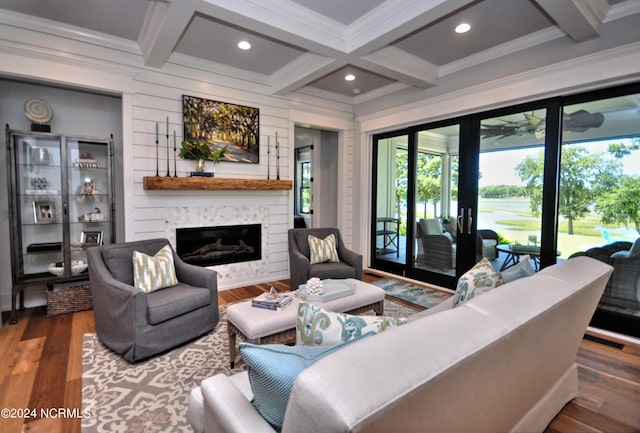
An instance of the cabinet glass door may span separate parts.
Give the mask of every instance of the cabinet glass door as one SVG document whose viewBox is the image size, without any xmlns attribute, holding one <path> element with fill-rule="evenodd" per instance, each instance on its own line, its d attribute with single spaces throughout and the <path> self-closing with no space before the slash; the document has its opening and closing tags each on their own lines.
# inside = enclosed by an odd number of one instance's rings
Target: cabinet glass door
<svg viewBox="0 0 640 433">
<path fill-rule="evenodd" d="M 63 261 L 63 224 L 62 177 L 61 167 L 62 149 L 60 137 L 51 136 L 13 135 L 16 160 L 16 221 L 20 223 L 17 232 L 20 242 L 20 251 L 14 251 L 22 263 L 21 269 L 22 277 L 29 275 L 48 274 L 49 267 Z"/>
<path fill-rule="evenodd" d="M 83 268 L 82 263 L 86 263 L 86 256 L 85 251 L 88 247 L 110 242 L 112 237 L 111 206 L 111 200 L 110 151 L 109 142 L 92 141 L 73 138 L 67 138 L 68 201 L 67 206 L 69 217 L 69 233 L 72 269 L 72 273 Z"/>
</svg>

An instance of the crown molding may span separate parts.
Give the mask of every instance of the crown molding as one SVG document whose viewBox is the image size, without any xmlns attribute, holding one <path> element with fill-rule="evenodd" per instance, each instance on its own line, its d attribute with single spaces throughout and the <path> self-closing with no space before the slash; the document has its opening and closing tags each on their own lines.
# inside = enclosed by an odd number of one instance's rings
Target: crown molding
<svg viewBox="0 0 640 433">
<path fill-rule="evenodd" d="M 121 65 L 115 65 L 111 62 L 66 52 L 61 54 L 44 47 L 4 41 L 0 41 L 0 60 L 4 65 L 3 74 L 17 77 L 54 82 L 77 88 L 81 87 L 116 93 L 133 93 L 133 80 L 140 74 L 138 68 Z"/>
<path fill-rule="evenodd" d="M 506 43 L 498 45 L 456 61 L 443 65 L 439 69 L 439 77 L 441 77 L 491 61 L 504 56 L 511 54 L 557 39 L 565 37 L 565 33 L 555 27 L 549 27 L 532 34 L 518 38 Z"/>
<path fill-rule="evenodd" d="M 384 97 L 408 88 L 411 88 L 412 86 L 404 84 L 397 82 L 398 83 L 393 83 L 357 96 L 353 97 L 353 104 L 356 105 L 378 98 Z"/>
<path fill-rule="evenodd" d="M 548 97 L 557 96 L 577 89 L 586 90 L 597 87 L 603 83 L 618 84 L 636 79 L 640 74 L 636 66 L 640 61 L 640 41 L 630 44 L 535 69 L 496 80 L 428 98 L 358 117 L 363 131 L 368 132 L 400 127 L 425 121 L 433 121 L 490 109 L 516 103 L 521 103 Z M 572 85 L 566 85 L 567 74 L 572 71 L 585 71 L 580 76 L 580 80 L 576 80 L 575 74 L 571 74 Z M 426 113 L 430 109 L 437 106 L 448 107 L 445 113 Z M 532 90 L 531 82 L 546 83 L 547 87 L 536 86 L 535 94 Z M 385 118 L 383 126 L 378 125 L 376 121 Z M 617 68 L 610 68 L 612 61 L 616 62 Z M 488 95 L 502 95 L 496 98 L 485 97 Z M 549 77 L 563 78 L 549 81 Z M 459 101 L 466 101 L 463 106 Z M 402 119 L 400 122 L 393 119 Z"/>
<path fill-rule="evenodd" d="M 347 96 L 342 94 L 329 91 L 309 86 L 304 87 L 295 91 L 295 93 L 314 97 L 332 101 L 346 104 L 350 105 L 354 105 L 354 97 Z"/>
<path fill-rule="evenodd" d="M 175 52 L 168 58 L 167 62 L 175 65 L 182 66 L 210 73 L 231 77 L 235 79 L 246 81 L 262 85 L 269 86 L 270 82 L 268 77 L 262 74 L 256 73 L 242 69 L 236 68 L 222 64 L 176 52 Z"/>
<path fill-rule="evenodd" d="M 607 23 L 615 20 L 624 18 L 631 15 L 640 14 L 640 2 L 636 0 L 626 0 L 625 2 L 619 3 L 615 5 L 611 6 L 603 22 L 603 23 Z"/>
<path fill-rule="evenodd" d="M 0 23 L 9 26 L 51 35 L 111 49 L 137 55 L 142 55 L 142 51 L 138 45 L 137 42 L 122 38 L 73 26 L 42 18 L 6 10 L 2 10 L 0 14 Z"/>
</svg>

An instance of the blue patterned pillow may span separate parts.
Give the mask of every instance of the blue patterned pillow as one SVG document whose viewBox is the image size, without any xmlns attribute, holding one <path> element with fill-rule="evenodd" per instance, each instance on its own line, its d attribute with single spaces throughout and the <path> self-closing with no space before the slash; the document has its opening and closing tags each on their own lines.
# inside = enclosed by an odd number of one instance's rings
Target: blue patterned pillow
<svg viewBox="0 0 640 433">
<path fill-rule="evenodd" d="M 397 318 L 386 316 L 367 316 L 353 315 L 328 311 L 317 305 L 305 302 L 301 302 L 298 308 L 298 314 L 296 324 L 296 344 L 310 346 L 331 346 L 356 339 L 367 333 L 376 334 L 409 322 L 407 318 Z"/>
<path fill-rule="evenodd" d="M 356 340 L 345 343 L 334 346 L 298 346 L 276 345 L 256 345 L 248 343 L 239 343 L 239 350 L 248 368 L 249 379 L 254 396 L 252 404 L 265 420 L 280 432 L 284 420 L 284 416 L 293 384 L 300 372 L 320 359 Z"/>
<path fill-rule="evenodd" d="M 458 306 L 465 301 L 469 300 L 478 295 L 501 285 L 505 282 L 501 273 L 495 270 L 487 258 L 484 258 L 467 272 L 461 276 L 458 282 L 453 303 L 454 308 Z"/>
</svg>

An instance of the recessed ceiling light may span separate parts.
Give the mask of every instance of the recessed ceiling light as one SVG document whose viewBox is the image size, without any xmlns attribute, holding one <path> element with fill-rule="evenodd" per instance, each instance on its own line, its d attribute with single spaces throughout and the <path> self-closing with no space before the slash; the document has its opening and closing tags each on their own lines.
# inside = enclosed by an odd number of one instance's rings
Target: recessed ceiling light
<svg viewBox="0 0 640 433">
<path fill-rule="evenodd" d="M 243 50 L 247 50 L 251 48 L 251 44 L 247 41 L 243 41 L 245 40 L 241 41 L 237 44 L 238 48 L 242 49 Z"/>
<path fill-rule="evenodd" d="M 471 27 L 468 23 L 462 23 L 455 27 L 456 34 L 457 33 L 465 33 L 469 31 Z"/>
<path fill-rule="evenodd" d="M 343 78 L 347 81 L 352 81 L 356 79 L 354 78 L 356 78 L 354 74 L 350 73 L 348 74 Z"/>
</svg>

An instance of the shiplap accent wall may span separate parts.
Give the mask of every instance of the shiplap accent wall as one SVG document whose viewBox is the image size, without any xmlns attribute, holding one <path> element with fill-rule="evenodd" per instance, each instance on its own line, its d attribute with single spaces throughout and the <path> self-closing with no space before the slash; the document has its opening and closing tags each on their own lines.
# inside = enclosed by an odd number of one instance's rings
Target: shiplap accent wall
<svg viewBox="0 0 640 433">
<path fill-rule="evenodd" d="M 226 277 L 219 282 L 222 289 L 288 278 L 288 262 L 286 232 L 293 224 L 293 191 L 145 191 L 142 186 L 143 177 L 156 175 L 155 123 L 160 123 L 159 175 L 166 176 L 166 119 L 169 118 L 170 175 L 174 174 L 173 149 L 173 130 L 177 133 L 178 148 L 182 138 L 182 95 L 188 95 L 254 107 L 260 109 L 260 164 L 224 163 L 207 167 L 219 177 L 266 179 L 268 170 L 271 178 L 276 178 L 275 137 L 277 132 L 280 149 L 280 179 L 293 179 L 293 133 L 296 122 L 339 132 L 339 226 L 348 245 L 352 244 L 353 223 L 350 217 L 353 206 L 352 184 L 353 176 L 353 107 L 349 102 L 332 100 L 319 95 L 298 93 L 285 97 L 272 95 L 265 78 L 244 73 L 211 73 L 215 65 L 176 54 L 160 69 L 145 67 L 142 54 L 135 43 L 55 28 L 34 18 L 11 14 L 0 18 L 0 74 L 5 77 L 116 95 L 122 97 L 122 138 L 122 156 L 124 195 L 118 202 L 124 209 L 124 241 L 166 236 L 167 218 L 176 207 L 207 207 L 224 210 L 226 206 L 254 205 L 268 210 L 268 224 L 265 256 L 269 258 L 263 272 L 244 274 L 240 265 L 236 277 L 224 270 Z M 5 274 L 0 282 L 0 299 L 3 310 L 10 309 L 11 277 Z M 193 170 L 194 162 L 177 159 L 178 177 Z M 270 166 L 267 170 L 267 136 L 271 144 Z M 27 292 L 27 307 L 42 301 L 29 302 L 30 296 Z M 8 203 L 1 203 L 3 209 L 8 209 Z"/>
</svg>

